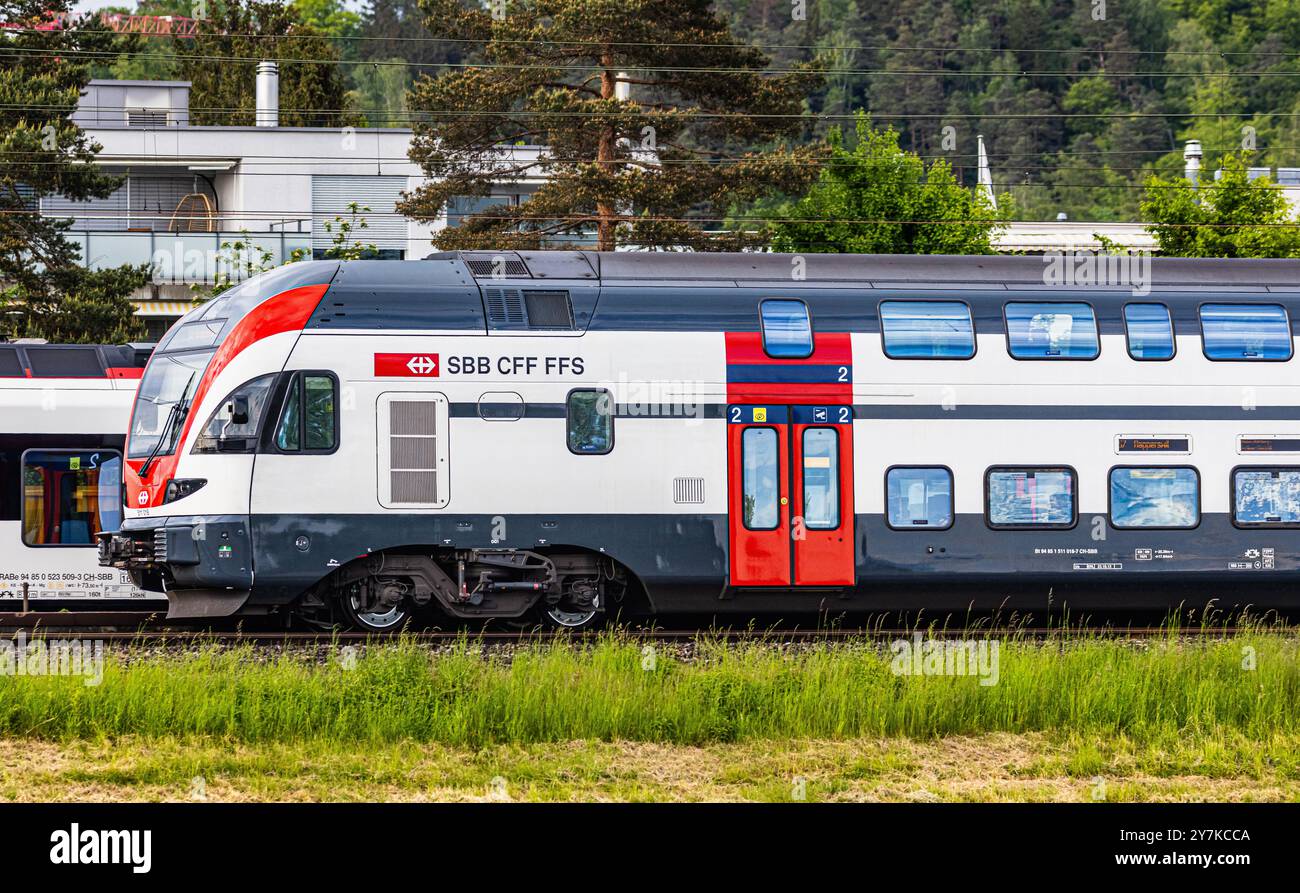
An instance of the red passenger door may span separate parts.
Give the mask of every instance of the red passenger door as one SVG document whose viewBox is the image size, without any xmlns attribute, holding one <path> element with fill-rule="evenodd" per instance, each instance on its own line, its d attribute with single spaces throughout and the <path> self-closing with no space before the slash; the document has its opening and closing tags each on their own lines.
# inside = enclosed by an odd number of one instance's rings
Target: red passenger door
<svg viewBox="0 0 1300 893">
<path fill-rule="evenodd" d="M 730 582 L 732 586 L 807 586 L 826 587 L 853 586 L 855 579 L 852 462 L 852 406 L 842 405 L 805 406 L 734 404 L 727 408 L 729 465 Z"/>
</svg>

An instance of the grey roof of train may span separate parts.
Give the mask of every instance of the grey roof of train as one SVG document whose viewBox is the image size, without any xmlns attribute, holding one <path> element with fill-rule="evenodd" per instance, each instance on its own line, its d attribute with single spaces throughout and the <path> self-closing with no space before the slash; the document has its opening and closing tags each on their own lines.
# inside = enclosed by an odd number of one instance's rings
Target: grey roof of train
<svg viewBox="0 0 1300 893">
<path fill-rule="evenodd" d="M 790 281 L 796 257 L 803 257 L 803 281 L 888 286 L 964 284 L 968 287 L 1043 286 L 1045 273 L 1054 256 L 885 255 L 650 252 L 534 251 L 467 251 L 435 253 L 425 260 L 495 261 L 501 258 L 523 261 L 529 275 L 506 275 L 505 279 L 622 281 L 763 282 Z M 1300 289 L 1300 259 L 1215 259 L 1148 257 L 1141 262 L 1154 287 L 1223 287 Z M 1113 287 L 1127 287 L 1127 282 L 1116 282 Z M 475 276 L 481 280 L 493 278 L 487 274 Z"/>
</svg>

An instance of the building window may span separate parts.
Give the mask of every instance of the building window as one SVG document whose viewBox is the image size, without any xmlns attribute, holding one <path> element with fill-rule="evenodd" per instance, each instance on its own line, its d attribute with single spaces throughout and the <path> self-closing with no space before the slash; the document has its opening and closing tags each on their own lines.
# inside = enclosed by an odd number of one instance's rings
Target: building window
<svg viewBox="0 0 1300 893">
<path fill-rule="evenodd" d="M 608 454 L 612 449 L 614 442 L 614 406 L 610 391 L 602 389 L 578 389 L 570 392 L 567 399 L 567 439 L 569 450 L 575 454 L 592 455 Z"/>
<path fill-rule="evenodd" d="M 968 359 L 974 356 L 976 347 L 970 308 L 962 302 L 950 301 L 885 301 L 880 304 L 880 316 L 885 356 L 896 359 Z"/>
<path fill-rule="evenodd" d="M 1117 528 L 1193 528 L 1199 524 L 1199 474 L 1192 467 L 1114 467 L 1110 473 L 1110 517 L 1112 525 Z"/>
<path fill-rule="evenodd" d="M 1233 471 L 1234 521 L 1239 527 L 1300 527 L 1300 468 L 1238 468 Z"/>
<path fill-rule="evenodd" d="M 891 528 L 901 530 L 932 529 L 945 529 L 953 525 L 953 475 L 946 467 L 893 467 L 886 472 L 887 522 Z"/>
<path fill-rule="evenodd" d="M 808 309 L 802 300 L 774 299 L 760 302 L 760 319 L 765 352 L 774 359 L 792 359 L 809 357 L 813 351 L 812 325 Z"/>
<path fill-rule="evenodd" d="M 336 449 L 338 437 L 337 381 L 333 376 L 322 373 L 301 372 L 294 374 L 285 393 L 282 412 L 275 428 L 274 442 L 277 450 L 283 452 L 329 453 Z"/>
<path fill-rule="evenodd" d="M 1129 356 L 1136 360 L 1167 360 L 1172 358 L 1176 351 L 1173 323 L 1168 306 L 1158 303 L 1134 303 L 1124 306 L 1124 315 Z"/>
<path fill-rule="evenodd" d="M 94 544 L 96 534 L 104 530 L 116 530 L 120 526 L 122 506 L 121 484 L 122 472 L 120 453 L 109 450 L 78 451 L 30 450 L 22 455 L 22 538 L 26 546 L 88 546 Z"/>
<path fill-rule="evenodd" d="M 1005 315 L 1009 352 L 1015 359 L 1095 359 L 1099 354 L 1099 342 L 1096 321 L 1092 307 L 1085 303 L 1063 303 L 1011 302 L 1005 305 Z"/>
<path fill-rule="evenodd" d="M 995 528 L 1060 529 L 1073 527 L 1077 519 L 1075 508 L 1076 477 L 1074 470 L 1066 467 L 1033 468 L 1013 467 L 993 467 L 986 472 L 986 517 L 988 525 Z"/>
<path fill-rule="evenodd" d="M 778 438 L 776 429 L 752 427 L 744 430 L 742 436 L 742 466 L 743 522 L 746 528 L 752 530 L 772 530 L 777 528 L 779 521 L 779 469 Z"/>
<path fill-rule="evenodd" d="M 839 457 L 838 434 L 834 428 L 808 428 L 803 431 L 802 440 L 803 516 L 805 528 L 812 530 L 830 530 L 840 526 L 839 470 Z"/>
<path fill-rule="evenodd" d="M 1208 359 L 1216 361 L 1252 360 L 1281 361 L 1290 359 L 1293 347 L 1290 325 L 1285 308 L 1279 305 L 1265 304 L 1203 304 L 1200 309 L 1204 353 Z"/>
</svg>

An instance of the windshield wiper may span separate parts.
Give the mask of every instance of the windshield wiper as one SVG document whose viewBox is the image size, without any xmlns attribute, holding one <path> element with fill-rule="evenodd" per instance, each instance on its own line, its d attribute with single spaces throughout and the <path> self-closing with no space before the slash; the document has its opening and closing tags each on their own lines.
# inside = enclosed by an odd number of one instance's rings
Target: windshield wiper
<svg viewBox="0 0 1300 893">
<path fill-rule="evenodd" d="M 186 396 L 197 372 L 191 374 L 181 397 L 172 406 L 161 430 L 156 444 L 139 470 L 139 476 L 142 480 L 147 477 L 149 470 L 161 451 L 165 440 L 170 434 L 173 426 L 178 425 L 187 407 L 187 401 Z"/>
</svg>

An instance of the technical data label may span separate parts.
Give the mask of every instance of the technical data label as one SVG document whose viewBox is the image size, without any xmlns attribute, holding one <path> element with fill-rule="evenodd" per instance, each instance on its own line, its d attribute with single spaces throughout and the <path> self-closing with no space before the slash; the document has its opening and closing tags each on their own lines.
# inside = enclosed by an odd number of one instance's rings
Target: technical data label
<svg viewBox="0 0 1300 893">
<path fill-rule="evenodd" d="M 1263 568 L 1268 570 L 1275 569 L 1275 548 L 1263 548 L 1261 554 L 1261 560 Z"/>
<path fill-rule="evenodd" d="M 1139 548 L 1134 550 L 1134 559 L 1138 561 L 1149 561 L 1153 559 L 1153 550 L 1149 548 Z"/>
<path fill-rule="evenodd" d="M 1073 569 L 1086 571 L 1097 570 L 1103 571 L 1114 570 L 1123 570 L 1123 562 L 1089 562 L 1083 563 L 1077 562 L 1073 564 Z"/>
<path fill-rule="evenodd" d="M 1254 567 L 1254 563 L 1249 561 L 1230 561 L 1227 565 L 1228 570 L 1249 570 Z"/>
</svg>

